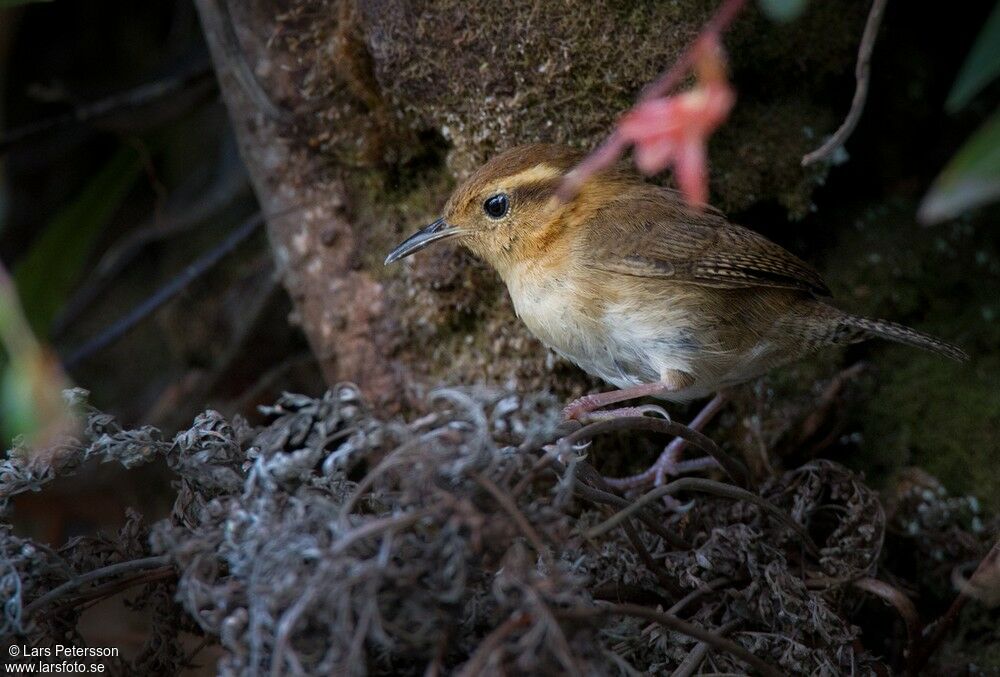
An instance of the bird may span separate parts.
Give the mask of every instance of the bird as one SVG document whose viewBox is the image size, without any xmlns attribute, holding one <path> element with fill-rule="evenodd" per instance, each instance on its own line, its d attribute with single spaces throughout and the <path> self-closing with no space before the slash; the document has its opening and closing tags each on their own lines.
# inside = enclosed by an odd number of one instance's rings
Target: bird
<svg viewBox="0 0 1000 677">
<path fill-rule="evenodd" d="M 599 413 L 601 407 L 645 396 L 681 403 L 717 394 L 691 425 L 703 426 L 725 403 L 720 393 L 824 348 L 879 338 L 920 348 L 960 361 L 968 358 L 960 348 L 898 323 L 854 315 L 833 305 L 829 288 L 813 267 L 756 231 L 730 222 L 718 209 L 690 206 L 677 191 L 649 182 L 623 161 L 588 178 L 568 202 L 555 195 L 566 174 L 584 158 L 580 151 L 554 144 L 530 144 L 513 148 L 494 156 L 454 189 L 439 218 L 400 243 L 385 259 L 386 266 L 440 241 L 455 240 L 492 267 L 506 285 L 517 316 L 542 343 L 588 373 L 614 386 L 615 390 L 584 396 L 568 404 L 563 413 L 571 419 L 649 411 L 634 407 Z M 615 486 L 626 487 L 653 479 L 658 483 L 677 463 L 678 444 L 645 473 Z"/>
</svg>

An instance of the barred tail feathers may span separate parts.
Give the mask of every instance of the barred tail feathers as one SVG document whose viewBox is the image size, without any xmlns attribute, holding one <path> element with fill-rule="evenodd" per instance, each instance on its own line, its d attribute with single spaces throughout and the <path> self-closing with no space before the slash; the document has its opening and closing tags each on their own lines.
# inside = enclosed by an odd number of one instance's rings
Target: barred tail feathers
<svg viewBox="0 0 1000 677">
<path fill-rule="evenodd" d="M 968 360 L 968 355 L 961 349 L 937 338 L 900 324 L 885 320 L 873 319 L 845 314 L 842 319 L 842 324 L 845 328 L 858 330 L 861 335 L 854 340 L 863 340 L 867 338 L 876 337 L 885 339 L 936 353 L 960 362 Z"/>
</svg>

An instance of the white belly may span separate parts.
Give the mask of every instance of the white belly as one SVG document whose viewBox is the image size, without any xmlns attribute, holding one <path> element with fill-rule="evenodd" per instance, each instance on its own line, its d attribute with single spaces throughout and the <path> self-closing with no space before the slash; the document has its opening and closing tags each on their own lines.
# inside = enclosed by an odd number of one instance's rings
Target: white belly
<svg viewBox="0 0 1000 677">
<path fill-rule="evenodd" d="M 628 302 L 610 306 L 598 316 L 589 316 L 577 307 L 565 281 L 560 279 L 548 279 L 539 284 L 510 286 L 511 296 L 517 313 L 529 330 L 547 346 L 589 373 L 619 388 L 659 381 L 665 372 L 671 369 L 691 373 L 700 348 L 692 339 L 692 332 L 682 324 L 680 311 L 674 314 L 659 307 L 654 319 L 651 313 Z M 668 399 L 683 400 L 700 396 L 703 392 L 685 392 L 665 394 Z"/>
</svg>

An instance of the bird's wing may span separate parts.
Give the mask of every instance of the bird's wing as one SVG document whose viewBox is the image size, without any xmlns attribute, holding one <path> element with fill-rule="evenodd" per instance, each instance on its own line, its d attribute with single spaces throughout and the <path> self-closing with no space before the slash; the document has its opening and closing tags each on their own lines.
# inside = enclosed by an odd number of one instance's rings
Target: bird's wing
<svg viewBox="0 0 1000 677">
<path fill-rule="evenodd" d="M 617 200 L 594 219 L 602 226 L 590 229 L 587 244 L 594 267 L 626 275 L 659 278 L 718 288 L 765 287 L 795 289 L 822 296 L 830 295 L 830 291 L 818 273 L 801 259 L 754 231 L 730 223 L 717 211 L 694 212 L 688 208 L 671 192 L 656 189 L 643 195 Z"/>
</svg>

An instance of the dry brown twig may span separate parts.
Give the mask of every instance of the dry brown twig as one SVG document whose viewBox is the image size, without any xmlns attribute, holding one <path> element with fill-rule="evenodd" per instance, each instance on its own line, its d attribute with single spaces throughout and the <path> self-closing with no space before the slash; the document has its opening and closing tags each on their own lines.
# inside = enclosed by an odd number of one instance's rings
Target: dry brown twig
<svg viewBox="0 0 1000 677">
<path fill-rule="evenodd" d="M 151 569 L 105 577 L 69 592 L 42 610 L 41 625 L 54 627 L 106 592 L 156 581 L 155 592 L 197 619 L 206 636 L 220 638 L 227 667 L 268 672 L 336 672 L 340 667 L 370 661 L 373 673 L 389 674 L 414 660 L 434 671 L 595 672 L 628 666 L 689 670 L 699 662 L 735 672 L 826 669 L 830 675 L 849 665 L 875 664 L 830 598 L 801 585 L 802 548 L 784 519 L 803 524 L 826 499 L 793 470 L 759 495 L 728 484 L 688 478 L 675 487 L 713 492 L 729 499 L 700 502 L 685 518 L 682 543 L 658 502 L 642 504 L 611 493 L 595 469 L 583 459 L 567 457 L 569 433 L 553 428 L 549 397 L 536 401 L 522 395 L 518 411 L 497 414 L 495 395 L 450 393 L 448 407 L 414 425 L 376 420 L 355 391 L 343 386 L 318 399 L 287 395 L 264 413 L 280 418 L 250 438 L 217 415 L 201 417 L 194 428 L 158 445 L 193 489 L 219 496 L 210 512 L 183 498 L 177 509 L 182 520 L 159 523 L 150 540 L 152 553 L 169 552 L 177 571 Z M 105 455 L 131 458 L 125 451 L 160 439 L 150 432 L 111 431 L 115 434 L 101 437 Z M 841 550 L 854 539 L 825 539 L 822 570 L 832 574 L 854 565 Z M 733 613 L 730 599 L 746 585 L 759 586 L 756 595 L 769 602 L 756 611 Z M 798 618 L 813 618 L 830 636 L 814 648 L 794 624 Z M 602 519 L 604 505 L 614 510 L 618 526 L 590 539 L 582 532 Z M 73 574 L 29 581 L 36 597 Z M 804 474 L 819 484 L 839 475 L 820 465 Z M 801 645 L 803 657 L 790 658 L 775 651 L 784 640 Z M 302 650 L 314 639 L 332 648 L 324 655 Z M 176 574 L 176 597 L 165 593 L 163 581 Z M 383 657 L 373 648 L 386 637 L 393 647 Z M 82 559 L 69 572 L 94 568 L 94 560 Z M 100 417 L 91 423 L 96 435 L 110 429 Z M 579 429 L 582 441 L 600 428 Z M 14 542 L 0 556 L 24 550 Z M 554 449 L 539 441 L 562 437 Z M 364 466 L 364 480 L 348 474 Z M 20 571 L 40 569 L 26 560 Z M 679 648 L 677 633 L 691 636 Z M 741 622 L 738 636 L 729 626 Z"/>
<path fill-rule="evenodd" d="M 177 573 L 173 565 L 166 565 L 107 582 L 94 587 L 52 607 L 43 616 L 57 614 L 68 608 L 86 609 L 121 592 L 137 586 L 169 581 L 177 578 Z"/>
<path fill-rule="evenodd" d="M 170 558 L 166 556 L 156 556 L 112 564 L 77 576 L 44 594 L 26 606 L 23 613 L 26 618 L 33 616 L 36 612 L 62 597 L 93 581 L 122 574 L 151 569 L 158 569 L 170 564 Z"/>
<path fill-rule="evenodd" d="M 710 647 L 708 643 L 702 641 L 695 645 L 695 646 L 677 669 L 672 673 L 671 677 L 690 677 L 694 675 L 707 655 Z M 718 631 L 720 637 L 723 637 L 734 629 L 740 624 L 740 620 L 734 620 L 720 627 Z"/>
<path fill-rule="evenodd" d="M 750 665 L 756 672 L 769 677 L 778 677 L 784 673 L 731 640 L 725 638 L 716 633 L 683 620 L 671 614 L 632 604 L 603 604 L 593 608 L 560 610 L 556 614 L 568 618 L 595 618 L 611 615 L 629 616 L 646 619 L 660 624 L 672 631 L 680 633 L 704 642 L 713 648 L 729 653 Z"/>
<path fill-rule="evenodd" d="M 828 140 L 817 149 L 805 155 L 802 159 L 802 166 L 807 166 L 829 158 L 838 148 L 842 147 L 853 132 L 861 117 L 866 101 L 869 88 L 871 59 L 878 32 L 888 0 L 873 0 L 859 47 L 858 57 L 855 70 L 856 88 L 849 112 L 841 125 Z"/>
<path fill-rule="evenodd" d="M 514 522 L 525 537 L 535 550 L 537 554 L 547 562 L 551 563 L 550 554 L 536 531 L 528 521 L 509 495 L 502 490 L 490 479 L 477 472 L 473 472 L 472 476 L 481 487 L 486 490 Z"/>
<path fill-rule="evenodd" d="M 488 663 L 489 658 L 502 644 L 509 636 L 519 628 L 531 625 L 532 619 L 526 614 L 518 612 L 509 617 L 506 621 L 493 630 L 480 644 L 459 673 L 459 677 L 474 677 L 481 674 Z"/>
<path fill-rule="evenodd" d="M 631 502 L 612 492 L 598 472 L 589 463 L 581 462 L 576 465 L 577 476 L 587 484 L 576 483 L 573 490 L 578 496 L 595 503 L 615 506 L 621 509 L 629 507 Z M 683 538 L 665 529 L 663 525 L 656 517 L 645 510 L 639 510 L 637 516 L 651 531 L 661 537 L 665 542 L 674 548 L 683 550 L 692 547 Z"/>
<path fill-rule="evenodd" d="M 738 487 L 724 483 L 706 479 L 689 477 L 679 479 L 654 489 L 640 497 L 606 521 L 589 530 L 587 536 L 593 538 L 609 530 L 633 513 L 640 510 L 646 505 L 668 495 L 686 490 L 705 492 L 755 504 L 790 528 L 798 535 L 809 552 L 815 556 L 819 557 L 819 549 L 803 527 L 782 511 L 764 498 Z"/>
<path fill-rule="evenodd" d="M 931 626 L 930 636 L 920 644 L 920 649 L 912 658 L 907 667 L 907 675 L 919 675 L 930 658 L 940 645 L 957 620 L 960 613 L 969 600 L 974 598 L 970 594 L 984 578 L 991 577 L 995 580 L 999 576 L 996 572 L 1000 567 L 1000 540 L 998 540 L 980 563 L 970 578 L 967 585 L 962 587 L 959 593 L 943 616 L 934 622 Z"/>
<path fill-rule="evenodd" d="M 884 581 L 875 578 L 867 577 L 853 582 L 854 587 L 870 593 L 879 597 L 895 608 L 903 620 L 906 628 L 907 642 L 905 660 L 912 660 L 916 651 L 917 643 L 921 638 L 923 627 L 917 609 L 908 596 L 896 587 Z"/>
</svg>

